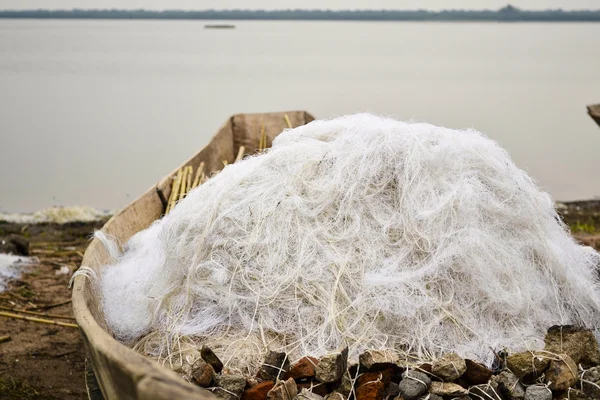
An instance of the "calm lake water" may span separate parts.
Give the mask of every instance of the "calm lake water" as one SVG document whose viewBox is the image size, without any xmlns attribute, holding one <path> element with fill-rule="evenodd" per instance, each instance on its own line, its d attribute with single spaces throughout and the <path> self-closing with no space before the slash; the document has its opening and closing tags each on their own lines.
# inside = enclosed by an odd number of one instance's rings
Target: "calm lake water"
<svg viewBox="0 0 600 400">
<path fill-rule="evenodd" d="M 506 147 L 518 165 L 537 179 L 558 200 L 591 198 L 600 194 L 600 130 L 586 114 L 585 105 L 600 101 L 600 54 L 595 41 L 600 35 L 600 24 L 397 23 L 323 22 L 237 22 L 234 30 L 206 30 L 202 21 L 72 21 L 0 20 L 0 211 L 31 211 L 52 205 L 89 205 L 102 209 L 121 208 L 201 147 L 232 113 L 306 109 L 319 118 L 366 111 L 456 128 L 475 127 Z"/>
</svg>

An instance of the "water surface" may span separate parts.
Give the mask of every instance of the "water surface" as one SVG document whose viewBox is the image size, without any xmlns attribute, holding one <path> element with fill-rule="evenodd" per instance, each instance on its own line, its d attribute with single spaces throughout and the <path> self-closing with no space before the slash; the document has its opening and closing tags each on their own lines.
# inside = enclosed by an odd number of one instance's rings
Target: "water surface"
<svg viewBox="0 0 600 400">
<path fill-rule="evenodd" d="M 365 111 L 457 128 L 476 128 L 502 144 L 519 164 L 556 198 L 562 200 L 591 198 L 600 194 L 600 130 L 586 114 L 584 105 L 600 101 L 600 53 L 593 46 L 593 38 L 600 37 L 600 24 L 399 23 L 347 22 L 235 22 L 236 30 L 204 29 L 204 21 L 152 21 L 0 20 L 0 211 L 31 211 L 53 205 L 89 205 L 102 209 L 121 208 L 205 144 L 221 124 L 233 113 L 305 109 L 320 118 Z"/>
</svg>

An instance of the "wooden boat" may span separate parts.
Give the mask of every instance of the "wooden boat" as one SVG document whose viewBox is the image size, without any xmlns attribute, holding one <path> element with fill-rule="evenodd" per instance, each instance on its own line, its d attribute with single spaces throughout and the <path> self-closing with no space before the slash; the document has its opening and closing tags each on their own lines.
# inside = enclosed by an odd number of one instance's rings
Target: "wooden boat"
<svg viewBox="0 0 600 400">
<path fill-rule="evenodd" d="M 597 105 L 591 105 L 587 107 L 588 111 L 588 113 L 591 117 L 591 118 L 595 120 L 595 121 L 600 127 L 600 104 L 595 104 Z"/>
<path fill-rule="evenodd" d="M 93 399 L 148 399 L 155 400 L 194 399 L 207 400 L 215 398 L 212 393 L 189 384 L 173 372 L 115 340 L 108 330 L 100 309 L 99 301 L 88 279 L 80 276 L 75 278 L 72 299 L 74 313 L 82 335 L 91 370 L 86 373 L 89 397 Z M 233 162 L 241 146 L 245 147 L 247 154 L 253 153 L 258 147 L 260 137 L 265 133 L 268 146 L 277 134 L 290 125 L 294 127 L 306 124 L 315 118 L 303 111 L 288 112 L 261 114 L 239 114 L 231 117 L 205 147 L 109 220 L 102 229 L 106 234 L 111 235 L 120 243 L 126 243 L 132 235 L 146 228 L 164 214 L 174 178 L 180 168 L 188 166 L 196 167 L 203 161 L 208 172 L 222 169 L 224 161 Z M 82 264 L 98 271 L 110 260 L 109 255 L 98 240 L 94 239 L 85 252 Z"/>
</svg>

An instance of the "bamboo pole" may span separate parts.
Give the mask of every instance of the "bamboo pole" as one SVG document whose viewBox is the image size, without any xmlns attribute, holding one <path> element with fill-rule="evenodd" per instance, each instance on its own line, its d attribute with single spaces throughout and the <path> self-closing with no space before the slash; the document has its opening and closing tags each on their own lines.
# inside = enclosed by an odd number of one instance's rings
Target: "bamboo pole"
<svg viewBox="0 0 600 400">
<path fill-rule="evenodd" d="M 259 151 L 263 151 L 266 147 L 266 133 L 264 124 L 265 123 L 261 124 L 261 131 L 259 143 Z"/>
<path fill-rule="evenodd" d="M 36 309 L 48 309 L 53 308 L 71 303 L 72 300 L 70 299 L 65 301 L 44 306 L 37 306 Z"/>
<path fill-rule="evenodd" d="M 286 113 L 284 116 L 284 119 L 286 123 L 288 128 L 293 128 L 293 127 L 290 120 L 288 115 Z"/>
<path fill-rule="evenodd" d="M 173 206 L 177 199 L 178 194 L 182 176 L 182 169 L 180 169 L 177 174 L 173 182 L 171 193 L 169 197 L 167 208 L 165 212 L 165 214 L 167 214 Z"/>
<path fill-rule="evenodd" d="M 238 153 L 234 162 L 237 162 L 242 160 L 245 153 L 245 148 L 244 146 L 240 146 Z"/>
<path fill-rule="evenodd" d="M 188 171 L 186 183 L 186 190 L 183 197 L 185 198 L 190 189 L 191 185 L 193 181 L 193 177 L 194 171 L 192 166 L 188 166 Z"/>
<path fill-rule="evenodd" d="M 193 167 L 191 166 L 189 166 L 189 170 L 187 178 L 187 187 L 185 195 L 186 197 L 187 195 L 193 187 L 192 185 L 193 181 Z"/>
<path fill-rule="evenodd" d="M 185 197 L 187 182 L 187 176 L 189 171 L 188 167 L 184 167 L 182 176 L 180 189 L 178 197 L 178 201 L 183 199 Z"/>
<path fill-rule="evenodd" d="M 61 319 L 74 320 L 76 319 L 74 317 L 66 316 L 62 316 L 54 314 L 45 313 L 41 313 L 32 311 L 25 310 L 13 309 L 5 307 L 0 307 L 0 310 L 9 311 L 14 313 L 18 313 L 44 317 Z"/>
<path fill-rule="evenodd" d="M 78 325 L 69 323 L 60 322 L 52 320 L 49 320 L 32 317 L 28 317 L 20 315 L 0 311 L 0 316 L 8 318 L 25 320 L 31 322 L 41 323 L 43 324 L 54 325 L 73 328 L 79 328 Z"/>
<path fill-rule="evenodd" d="M 200 185 L 201 181 L 201 178 L 204 172 L 204 166 L 205 164 L 203 160 L 198 167 L 196 173 L 195 178 L 192 185 L 194 188 Z"/>
<path fill-rule="evenodd" d="M 262 137 L 263 139 L 262 130 L 262 123 L 261 125 L 261 129 L 259 135 L 258 151 L 261 152 L 262 150 Z"/>
<path fill-rule="evenodd" d="M 0 336 L 0 343 L 2 343 L 10 341 L 12 339 L 11 336 L 7 335 L 3 335 L 5 336 Z"/>
<path fill-rule="evenodd" d="M 71 241 L 56 241 L 40 242 L 36 242 L 30 245 L 36 247 L 34 248 L 43 247 L 56 247 L 71 246 L 75 247 L 83 243 L 88 243 L 86 239 L 86 241 L 78 240 L 75 240 Z"/>
</svg>

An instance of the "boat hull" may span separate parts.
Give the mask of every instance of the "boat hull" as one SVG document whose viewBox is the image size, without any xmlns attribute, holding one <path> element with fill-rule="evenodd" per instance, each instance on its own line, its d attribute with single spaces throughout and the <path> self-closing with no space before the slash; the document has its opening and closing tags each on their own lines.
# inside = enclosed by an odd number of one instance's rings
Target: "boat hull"
<svg viewBox="0 0 600 400">
<path fill-rule="evenodd" d="M 215 399 L 212 393 L 187 383 L 179 376 L 156 362 L 141 355 L 114 339 L 108 329 L 100 308 L 99 298 L 89 280 L 81 275 L 74 279 L 72 299 L 74 313 L 82 335 L 88 360 L 104 399 L 143 399 L 160 400 L 189 399 Z M 231 117 L 204 148 L 153 186 L 141 196 L 111 218 L 101 230 L 123 245 L 132 235 L 146 228 L 164 214 L 170 193 L 173 180 L 179 169 L 188 166 L 196 167 L 204 161 L 206 171 L 217 171 L 223 168 L 223 161 L 233 163 L 240 147 L 244 145 L 247 155 L 257 149 L 261 133 L 264 128 L 269 146 L 274 137 L 288 127 L 288 121 L 294 127 L 306 124 L 314 119 L 309 113 L 302 111 L 259 114 L 238 114 Z M 85 253 L 81 264 L 98 272 L 112 260 L 98 239 L 93 239 Z"/>
</svg>

